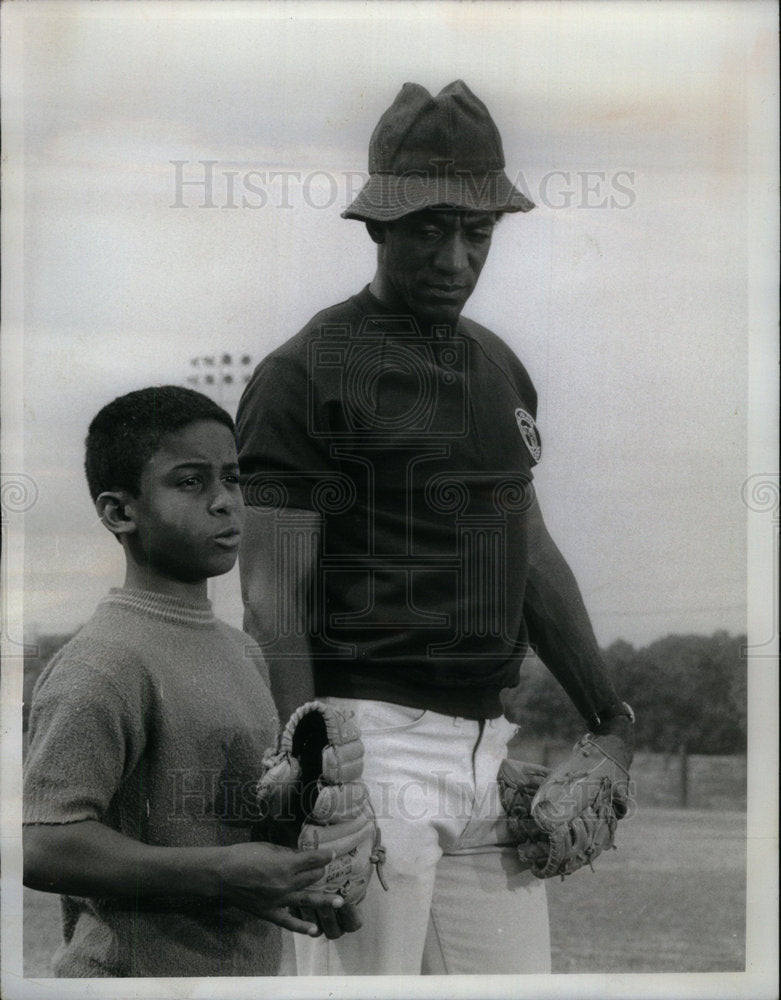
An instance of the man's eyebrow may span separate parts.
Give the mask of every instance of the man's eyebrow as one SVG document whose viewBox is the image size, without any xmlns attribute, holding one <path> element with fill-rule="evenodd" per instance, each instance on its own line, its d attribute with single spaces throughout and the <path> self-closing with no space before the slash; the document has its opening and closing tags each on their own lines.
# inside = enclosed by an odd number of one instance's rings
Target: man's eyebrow
<svg viewBox="0 0 781 1000">
<path fill-rule="evenodd" d="M 493 228 L 498 221 L 492 213 L 468 213 L 445 209 L 432 209 L 421 212 L 416 221 L 419 226 L 432 225 L 437 226 L 442 224 L 443 220 L 448 220 L 458 216 L 463 227 L 470 228 Z"/>
</svg>

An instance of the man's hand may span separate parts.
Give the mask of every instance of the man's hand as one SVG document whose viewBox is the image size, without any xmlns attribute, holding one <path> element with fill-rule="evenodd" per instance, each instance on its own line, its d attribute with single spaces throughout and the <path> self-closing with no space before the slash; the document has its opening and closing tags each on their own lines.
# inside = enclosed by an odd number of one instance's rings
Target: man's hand
<svg viewBox="0 0 781 1000">
<path fill-rule="evenodd" d="M 634 751 L 634 719 L 632 714 L 621 714 L 610 717 L 592 730 L 595 740 L 604 751 L 617 760 L 622 766 L 628 770 L 632 763 Z"/>
</svg>

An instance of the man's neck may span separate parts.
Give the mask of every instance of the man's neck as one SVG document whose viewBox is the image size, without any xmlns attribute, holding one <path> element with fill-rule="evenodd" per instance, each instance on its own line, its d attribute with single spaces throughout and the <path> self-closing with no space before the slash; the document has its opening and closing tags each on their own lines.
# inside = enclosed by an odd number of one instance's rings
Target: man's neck
<svg viewBox="0 0 781 1000">
<path fill-rule="evenodd" d="M 407 305 L 396 293 L 391 285 L 385 280 L 382 272 L 378 270 L 368 288 L 369 293 L 388 310 L 399 315 L 408 315 L 414 318 L 420 329 L 427 330 L 434 326 L 451 326 L 454 330 L 458 322 L 452 324 L 446 319 L 442 319 L 441 323 L 428 319 L 424 319 L 414 314 Z"/>
<path fill-rule="evenodd" d="M 404 311 L 405 307 L 394 291 L 391 285 L 386 281 L 383 273 L 378 270 L 369 286 L 369 291 L 379 302 L 391 311 Z"/>
</svg>

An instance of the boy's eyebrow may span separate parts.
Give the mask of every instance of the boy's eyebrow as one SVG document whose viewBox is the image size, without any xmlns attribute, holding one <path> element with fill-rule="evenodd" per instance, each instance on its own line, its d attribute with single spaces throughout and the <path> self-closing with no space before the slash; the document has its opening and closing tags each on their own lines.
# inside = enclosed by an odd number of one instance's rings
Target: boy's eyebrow
<svg viewBox="0 0 781 1000">
<path fill-rule="evenodd" d="M 212 467 L 212 462 L 202 459 L 191 459 L 178 462 L 169 470 L 173 473 L 184 469 L 199 468 L 203 468 L 208 469 Z M 228 469 L 235 470 L 239 469 L 238 461 L 224 462 L 220 465 L 223 470 Z"/>
</svg>

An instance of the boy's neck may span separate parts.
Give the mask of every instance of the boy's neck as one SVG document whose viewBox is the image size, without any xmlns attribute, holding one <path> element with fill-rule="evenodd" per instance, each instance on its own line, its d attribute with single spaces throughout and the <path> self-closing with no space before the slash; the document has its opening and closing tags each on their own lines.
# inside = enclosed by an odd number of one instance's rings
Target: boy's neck
<svg viewBox="0 0 781 1000">
<path fill-rule="evenodd" d="M 126 589 L 144 590 L 181 598 L 191 602 L 202 602 L 207 600 L 207 579 L 190 582 L 181 581 L 162 576 L 150 568 L 136 564 L 132 559 L 127 560 L 126 571 L 124 585 Z"/>
</svg>

